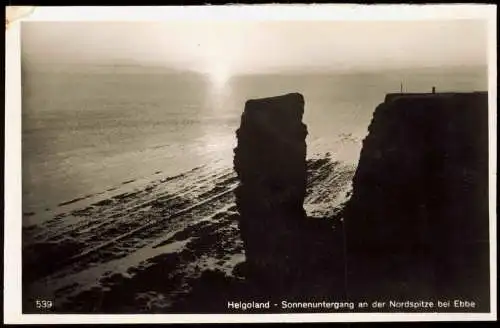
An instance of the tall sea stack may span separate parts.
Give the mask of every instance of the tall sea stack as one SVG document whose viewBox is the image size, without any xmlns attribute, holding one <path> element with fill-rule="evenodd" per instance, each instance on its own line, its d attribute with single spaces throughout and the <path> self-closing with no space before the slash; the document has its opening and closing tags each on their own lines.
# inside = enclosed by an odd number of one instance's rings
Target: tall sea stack
<svg viewBox="0 0 500 328">
<path fill-rule="evenodd" d="M 352 298 L 413 300 L 421 298 L 454 299 L 474 301 L 477 308 L 487 311 L 489 306 L 489 235 L 488 192 L 488 93 L 470 93 L 414 94 L 391 94 L 377 107 L 362 149 L 359 165 L 353 181 L 353 193 L 345 211 L 347 270 L 347 290 Z"/>
<path fill-rule="evenodd" d="M 297 232 L 298 226 L 305 217 L 303 206 L 306 190 L 306 145 L 307 127 L 301 122 L 304 111 L 304 99 L 301 94 L 292 93 L 276 97 L 248 100 L 241 118 L 240 128 L 236 131 L 238 144 L 234 151 L 234 167 L 240 181 L 239 185 L 235 192 L 237 205 L 241 216 L 239 223 L 241 235 L 244 243 L 248 267 L 254 272 L 269 277 L 277 274 L 282 278 L 287 276 L 286 271 L 295 266 L 294 250 L 299 243 Z"/>
</svg>

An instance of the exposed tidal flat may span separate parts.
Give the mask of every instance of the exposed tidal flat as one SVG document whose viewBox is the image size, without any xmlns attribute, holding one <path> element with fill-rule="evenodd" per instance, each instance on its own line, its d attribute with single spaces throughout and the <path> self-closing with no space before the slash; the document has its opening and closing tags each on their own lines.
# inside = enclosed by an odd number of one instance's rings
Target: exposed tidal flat
<svg viewBox="0 0 500 328">
<path fill-rule="evenodd" d="M 247 289 L 242 285 L 244 278 L 235 267 L 246 259 L 237 225 L 239 216 L 234 201 L 233 191 L 237 184 L 234 173 L 229 169 L 211 170 L 208 166 L 203 166 L 171 179 L 159 178 L 142 187 L 129 190 L 117 189 L 112 196 L 78 209 L 69 210 L 43 224 L 24 229 L 25 240 L 31 241 L 23 247 L 23 281 L 25 288 L 25 305 L 29 310 L 35 298 L 56 299 L 54 309 L 58 312 L 121 312 L 157 313 L 174 309 L 183 310 L 183 304 L 189 304 L 185 311 L 210 308 L 208 298 L 212 298 L 213 307 L 225 306 L 224 289 L 239 294 Z M 355 167 L 334 162 L 328 157 L 308 160 L 310 178 L 307 188 L 306 207 L 312 219 L 322 219 L 341 207 L 331 207 L 332 204 L 343 204 Z M 336 186 L 337 192 L 332 192 L 332 186 Z"/>
</svg>

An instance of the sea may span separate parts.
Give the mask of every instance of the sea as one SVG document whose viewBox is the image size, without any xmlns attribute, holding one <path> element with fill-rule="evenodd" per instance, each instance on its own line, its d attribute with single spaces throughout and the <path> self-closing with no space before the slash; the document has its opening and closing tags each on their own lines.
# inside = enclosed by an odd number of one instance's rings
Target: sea
<svg viewBox="0 0 500 328">
<path fill-rule="evenodd" d="M 233 149 L 236 145 L 235 132 L 239 125 L 246 100 L 295 92 L 300 92 L 305 97 L 305 111 L 303 120 L 308 129 L 308 157 L 321 156 L 329 152 L 332 159 L 349 164 L 356 165 L 374 110 L 389 92 L 429 92 L 436 86 L 436 92 L 459 91 L 487 91 L 487 67 L 460 67 L 414 68 L 380 71 L 280 73 L 235 75 L 224 81 L 215 81 L 206 75 L 148 67 L 67 65 L 59 67 L 31 67 L 22 69 L 22 185 L 23 225 L 36 224 L 40 217 L 33 214 L 52 209 L 62 203 L 99 192 L 133 180 L 151 177 L 159 172 L 167 176 L 173 176 L 201 166 L 232 166 Z"/>
</svg>

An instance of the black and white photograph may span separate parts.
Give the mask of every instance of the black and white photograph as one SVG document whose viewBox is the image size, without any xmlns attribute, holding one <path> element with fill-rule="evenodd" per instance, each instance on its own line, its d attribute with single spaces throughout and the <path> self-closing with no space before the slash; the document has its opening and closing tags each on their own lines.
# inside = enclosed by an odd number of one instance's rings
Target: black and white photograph
<svg viewBox="0 0 500 328">
<path fill-rule="evenodd" d="M 19 108 L 6 106 L 6 127 L 10 117 L 18 118 L 18 152 L 7 149 L 7 160 L 19 155 L 6 179 L 19 184 L 11 189 L 6 183 L 6 246 L 16 247 L 19 285 L 20 316 L 33 315 L 46 321 L 52 315 L 162 315 L 166 323 L 170 315 L 272 315 L 329 314 L 332 321 L 369 314 L 409 315 L 463 314 L 496 320 L 496 203 L 496 151 L 492 154 L 491 137 L 496 135 L 496 55 L 496 37 L 492 39 L 491 15 L 474 15 L 478 12 L 496 12 L 496 6 L 480 5 L 457 16 L 422 15 L 406 19 L 412 5 L 366 15 L 369 6 L 353 6 L 360 14 L 324 15 L 318 20 L 307 12 L 321 13 L 321 6 L 304 6 L 301 19 L 285 16 L 275 20 L 255 6 L 238 6 L 235 16 L 208 15 L 226 6 L 210 6 L 200 15 L 174 17 L 168 13 L 176 7 L 157 8 L 166 19 L 102 19 L 83 14 L 79 19 L 36 19 L 36 14 L 52 8 L 35 8 L 31 16 L 6 29 L 18 29 Z M 18 211 L 9 206 L 9 199 L 17 199 Z M 243 19 L 247 7 L 252 18 Z"/>
</svg>

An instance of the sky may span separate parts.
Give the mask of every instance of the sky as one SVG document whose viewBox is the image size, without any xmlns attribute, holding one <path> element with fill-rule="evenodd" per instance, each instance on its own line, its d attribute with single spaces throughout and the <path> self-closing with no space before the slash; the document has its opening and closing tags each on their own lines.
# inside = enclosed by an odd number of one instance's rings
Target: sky
<svg viewBox="0 0 500 328">
<path fill-rule="evenodd" d="M 463 65 L 487 65 L 487 27 L 483 20 L 435 20 L 430 21 L 227 21 L 113 22 L 23 22 L 21 31 L 22 53 L 23 62 L 34 63 L 59 63 L 132 64 L 159 66 L 180 70 L 189 70 L 218 75 L 289 71 L 332 71 L 356 69 L 360 70 Z"/>
</svg>

